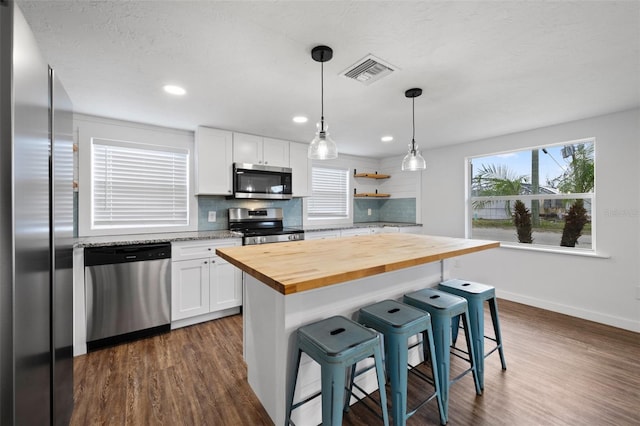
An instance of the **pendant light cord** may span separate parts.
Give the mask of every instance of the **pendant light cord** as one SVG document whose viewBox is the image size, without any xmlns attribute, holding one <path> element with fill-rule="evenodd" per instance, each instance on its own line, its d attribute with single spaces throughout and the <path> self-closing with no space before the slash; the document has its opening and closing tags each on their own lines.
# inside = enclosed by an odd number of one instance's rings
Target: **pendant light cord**
<svg viewBox="0 0 640 426">
<path fill-rule="evenodd" d="M 323 66 L 324 62 L 322 60 L 321 65 L 321 125 L 320 132 L 324 133 L 324 115 L 323 102 L 324 104 L 323 95 L 323 91 L 324 93 L 323 86 Z M 323 58 L 324 54 L 322 54 L 322 56 L 321 61 Z"/>
<path fill-rule="evenodd" d="M 412 137 L 412 147 L 411 151 L 415 156 L 416 151 L 415 142 L 415 97 L 413 97 L 412 100 L 412 130 L 413 128 Z"/>
</svg>

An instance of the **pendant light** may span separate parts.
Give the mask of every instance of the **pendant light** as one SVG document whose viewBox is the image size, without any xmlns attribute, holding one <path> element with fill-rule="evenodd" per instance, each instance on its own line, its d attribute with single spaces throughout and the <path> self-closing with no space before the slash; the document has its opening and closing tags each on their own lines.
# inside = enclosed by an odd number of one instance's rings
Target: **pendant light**
<svg viewBox="0 0 640 426">
<path fill-rule="evenodd" d="M 406 91 L 405 96 L 412 99 L 412 125 L 413 129 L 412 140 L 409 146 L 409 150 L 402 162 L 402 171 L 420 171 L 426 169 L 426 163 L 424 159 L 421 155 L 417 145 L 415 142 L 415 98 L 422 94 L 422 89 L 418 88 L 414 88 Z"/>
<path fill-rule="evenodd" d="M 335 142 L 331 139 L 326 131 L 328 127 L 325 123 L 324 119 L 323 98 L 323 63 L 332 60 L 333 52 L 330 47 L 321 45 L 313 48 L 311 54 L 313 60 L 321 63 L 321 119 L 317 126 L 316 136 L 311 142 L 308 149 L 308 158 L 321 160 L 337 158 L 338 154 Z"/>
</svg>

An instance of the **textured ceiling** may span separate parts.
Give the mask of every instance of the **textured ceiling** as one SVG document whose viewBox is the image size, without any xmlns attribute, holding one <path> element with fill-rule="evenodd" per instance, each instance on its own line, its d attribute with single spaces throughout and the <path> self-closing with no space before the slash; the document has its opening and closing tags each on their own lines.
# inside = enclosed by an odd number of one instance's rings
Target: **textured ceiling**
<svg viewBox="0 0 640 426">
<path fill-rule="evenodd" d="M 484 138 L 632 108 L 640 105 L 640 1 L 515 2 L 356 1 L 17 1 L 31 26 L 45 56 L 65 85 L 77 112 L 191 130 L 202 125 L 304 142 L 312 140 L 320 113 L 320 64 L 311 60 L 310 49 L 321 43 L 334 48 L 334 58 L 325 64 L 325 116 L 341 153 L 378 157 L 404 154 L 411 137 L 411 101 L 403 96 L 406 88 L 421 87 L 424 95 L 416 99 L 416 141 L 423 149 Z M 370 53 L 398 68 L 394 73 L 365 87 L 338 74 Z M 188 95 L 178 98 L 165 94 L 160 88 L 169 82 L 185 87 Z M 309 122 L 302 125 L 292 123 L 293 115 L 308 115 Z M 382 143 L 379 137 L 389 134 L 396 138 L 392 143 Z"/>
</svg>

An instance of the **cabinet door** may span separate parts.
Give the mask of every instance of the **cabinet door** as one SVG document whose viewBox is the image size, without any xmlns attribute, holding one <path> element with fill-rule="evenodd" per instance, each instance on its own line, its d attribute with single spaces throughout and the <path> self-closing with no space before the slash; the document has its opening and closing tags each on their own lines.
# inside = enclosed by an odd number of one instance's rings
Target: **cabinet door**
<svg viewBox="0 0 640 426">
<path fill-rule="evenodd" d="M 292 188 L 294 197 L 306 197 L 311 195 L 310 192 L 311 170 L 310 161 L 307 156 L 308 150 L 308 145 L 299 143 L 290 143 L 290 166 L 292 169 Z"/>
<path fill-rule="evenodd" d="M 233 133 L 233 162 L 238 163 L 263 164 L 263 138 L 259 136 L 239 133 Z"/>
<path fill-rule="evenodd" d="M 290 143 L 287 141 L 268 138 L 263 138 L 263 164 L 273 166 L 286 167 L 290 167 Z"/>
<path fill-rule="evenodd" d="M 357 228 L 346 230 L 342 230 L 340 235 L 344 237 L 349 236 L 353 236 L 368 235 L 375 234 L 380 232 L 380 228 L 374 227 L 368 227 L 364 228 Z"/>
<path fill-rule="evenodd" d="M 208 258 L 200 259 L 172 262 L 172 321 L 178 320 L 208 313 L 210 309 L 210 262 Z"/>
<path fill-rule="evenodd" d="M 421 226 L 408 226 L 406 227 L 401 227 L 399 228 L 399 232 L 404 233 L 423 234 L 423 227 Z"/>
<path fill-rule="evenodd" d="M 231 264 L 219 257 L 213 257 L 210 270 L 210 311 L 212 312 L 242 305 L 242 280 L 241 271 Z"/>
<path fill-rule="evenodd" d="M 195 166 L 196 170 L 195 189 L 195 194 L 227 195 L 232 193 L 232 182 L 233 144 L 232 133 L 227 131 L 203 127 L 198 127 L 196 131 L 195 142 Z"/>
<path fill-rule="evenodd" d="M 341 231 L 338 230 L 334 231 L 318 231 L 310 232 L 312 231 L 305 232 L 305 240 L 331 239 L 340 237 L 340 232 Z"/>
</svg>

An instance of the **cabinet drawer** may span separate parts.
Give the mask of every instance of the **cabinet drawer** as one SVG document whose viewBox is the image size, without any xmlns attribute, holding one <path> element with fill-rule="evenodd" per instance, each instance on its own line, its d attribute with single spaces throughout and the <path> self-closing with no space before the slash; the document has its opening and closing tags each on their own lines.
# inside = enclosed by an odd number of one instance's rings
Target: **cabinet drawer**
<svg viewBox="0 0 640 426">
<path fill-rule="evenodd" d="M 206 240 L 192 241 L 176 242 L 172 243 L 172 261 L 179 261 L 211 257 L 216 256 L 215 251 L 216 248 L 235 246 L 241 245 L 241 239 L 222 239 L 220 240 Z"/>
</svg>

